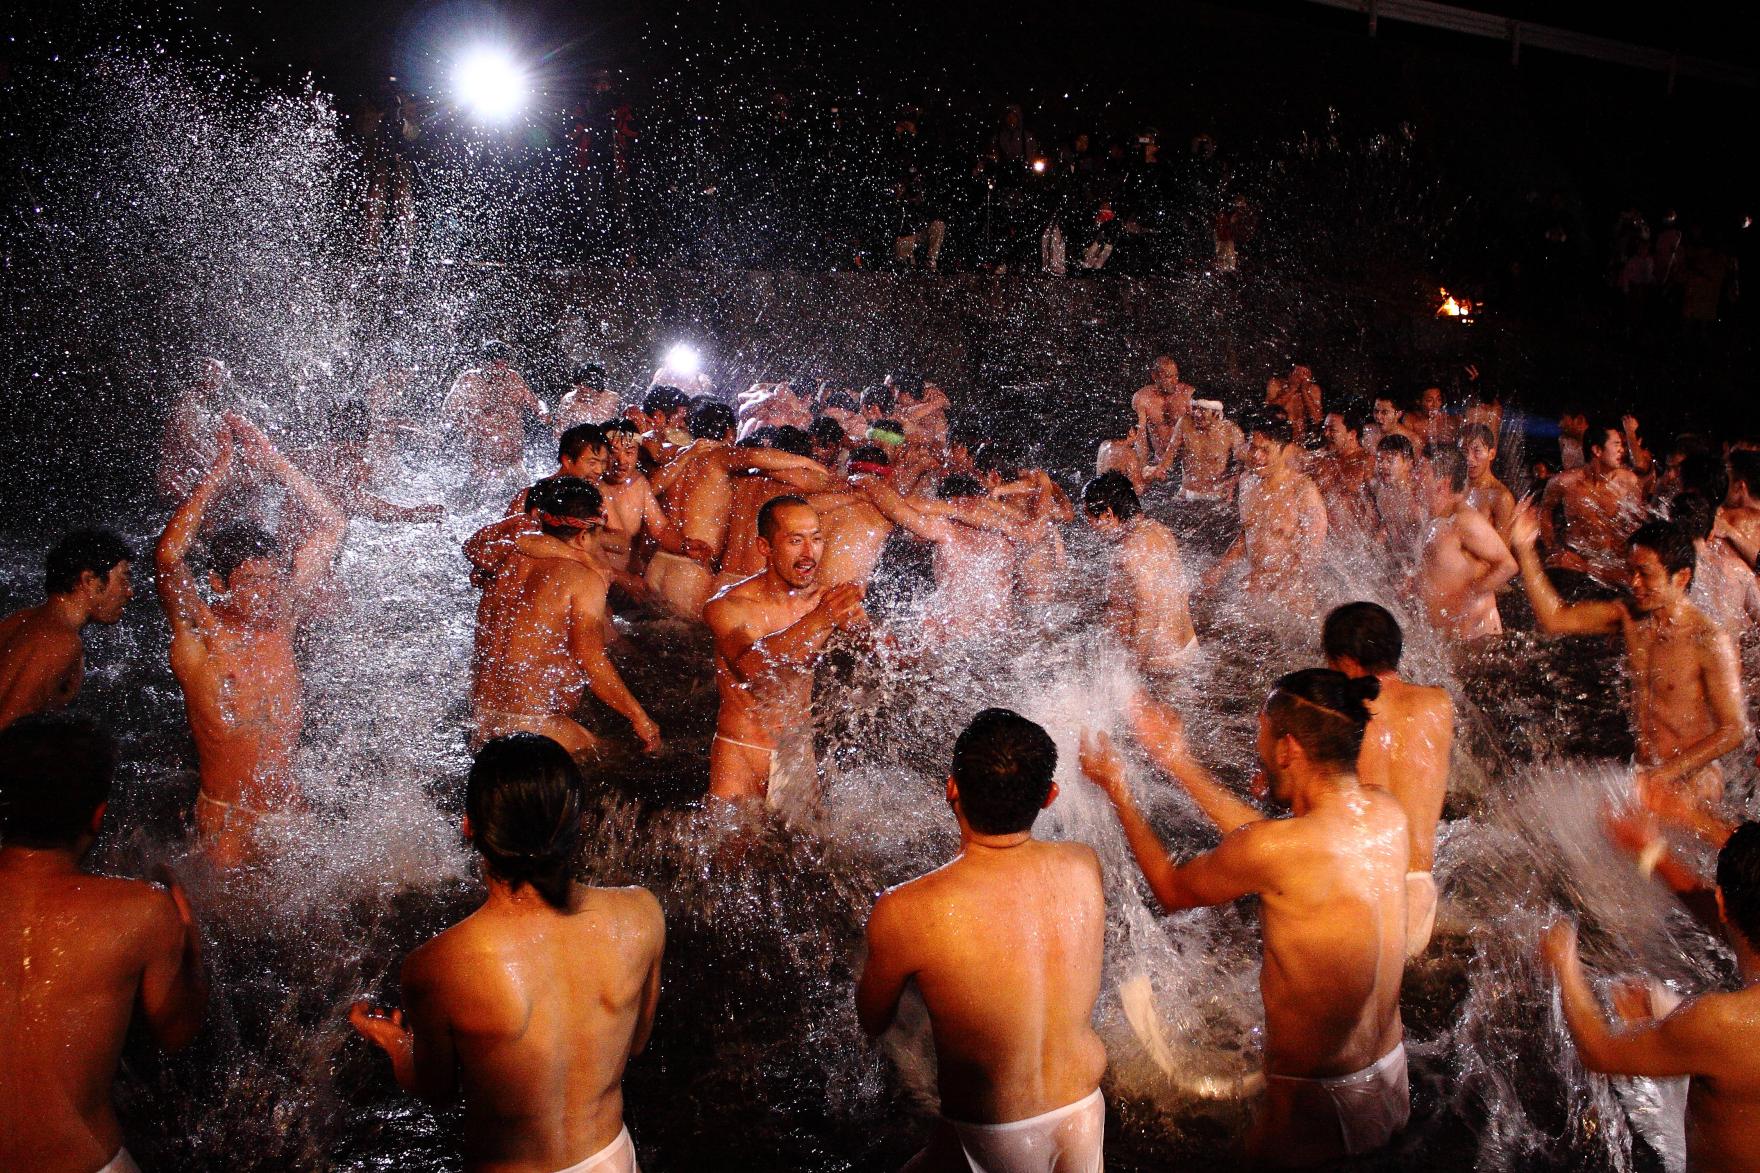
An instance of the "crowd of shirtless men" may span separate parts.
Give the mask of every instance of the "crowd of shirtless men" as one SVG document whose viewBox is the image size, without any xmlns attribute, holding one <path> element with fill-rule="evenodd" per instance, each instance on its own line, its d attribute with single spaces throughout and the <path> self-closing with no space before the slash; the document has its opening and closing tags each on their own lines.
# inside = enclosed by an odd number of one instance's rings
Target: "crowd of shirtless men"
<svg viewBox="0 0 1760 1173">
<path fill-rule="evenodd" d="M 1612 1075 L 1687 1076 L 1690 1167 L 1760 1170 L 1760 940 L 1760 826 L 1743 822 L 1725 794 L 1724 759 L 1751 749 L 1736 637 L 1756 617 L 1760 455 L 1753 444 L 1682 435 L 1660 461 L 1645 448 L 1636 422 L 1565 415 L 1558 468 L 1522 503 L 1494 472 L 1504 421 L 1495 400 L 1336 403 L 1298 366 L 1234 421 L 1158 358 L 1075 497 L 994 442 L 949 425 L 950 397 L 932 381 L 890 381 L 859 393 L 761 383 L 730 402 L 664 373 L 628 404 L 589 365 L 554 407 L 539 401 L 498 343 L 453 381 L 432 426 L 497 512 L 464 546 L 477 606 L 463 833 L 480 857 L 487 894 L 478 910 L 407 957 L 396 1011 L 357 1003 L 350 1021 L 389 1056 L 398 1085 L 436 1103 L 463 1098 L 466 1168 L 504 1173 L 636 1169 L 620 1083 L 662 1007 L 663 915 L 653 894 L 576 883 L 590 780 L 613 734 L 589 733 L 582 706 L 602 705 L 628 723 L 631 751 L 657 752 L 664 736 L 607 654 L 618 610 L 705 624 L 720 698 L 705 800 L 809 818 L 819 799 L 812 736 L 815 667 L 833 645 L 905 638 L 931 648 L 1005 638 L 1064 588 L 1065 526 L 1085 521 L 1104 555 L 1104 622 L 1141 679 L 1126 721 L 1136 751 L 1186 792 L 1221 835 L 1214 848 L 1177 860 L 1139 810 L 1121 751 L 1099 730 L 1082 734 L 1079 775 L 1106 794 L 1153 897 L 1168 912 L 1259 897 L 1264 1084 L 1241 1148 L 1248 1164 L 1308 1167 L 1395 1144 L 1411 1113 L 1399 997 L 1405 965 L 1430 947 L 1438 896 L 1431 874 L 1455 734 L 1449 693 L 1401 678 L 1401 625 L 1371 601 L 1321 609 L 1329 552 L 1373 551 L 1430 635 L 1451 647 L 1499 637 L 1501 599 L 1521 592 L 1541 630 L 1622 641 L 1637 754 L 1632 795 L 1605 818 L 1610 840 L 1728 940 L 1742 985 L 1666 1006 L 1626 995 L 1605 1015 L 1562 920 L 1539 942 L 1584 1065 Z M 84 626 L 123 618 L 133 554 L 113 533 L 70 533 L 47 555 L 45 602 L 0 620 L 0 1168 L 60 1173 L 134 1170 L 109 1091 L 131 1018 L 171 1049 L 199 1032 L 208 995 L 199 927 L 179 886 L 105 877 L 81 868 L 103 822 L 117 751 L 97 723 L 62 713 L 81 687 Z M 944 789 L 961 845 L 951 863 L 877 897 L 854 1004 L 863 1029 L 882 1036 L 914 984 L 934 1028 L 941 1117 L 909 1169 L 1089 1173 L 1102 1167 L 1106 1049 L 1094 1028 L 1106 919 L 1100 861 L 1087 844 L 1034 837 L 1035 816 L 1058 799 L 1056 746 L 1043 728 L 1007 708 L 977 712 L 953 747 Z M 391 502 L 373 492 L 374 468 L 425 433 L 406 370 L 387 373 L 329 415 L 307 449 L 277 443 L 227 403 L 228 370 L 206 359 L 166 424 L 159 483 L 175 505 L 154 552 L 154 577 L 200 773 L 192 817 L 197 852 L 224 876 L 261 867 L 264 820 L 298 818 L 302 701 L 295 627 L 320 608 L 351 521 L 422 526 L 448 514 L 444 504 Z M 1195 585 L 1311 622 L 1327 663 L 1283 674 L 1262 701 L 1250 798 L 1210 774 L 1166 696 L 1197 646 L 1179 540 L 1142 506 L 1157 497 L 1238 519 L 1238 536 Z M 935 585 L 907 622 L 876 632 L 866 592 L 895 530 L 931 545 Z M 532 427 L 556 437 L 557 472 L 532 483 L 523 464 Z M 251 501 L 272 489 L 282 504 L 272 525 Z M 1711 876 L 1689 862 L 1716 850 Z"/>
</svg>

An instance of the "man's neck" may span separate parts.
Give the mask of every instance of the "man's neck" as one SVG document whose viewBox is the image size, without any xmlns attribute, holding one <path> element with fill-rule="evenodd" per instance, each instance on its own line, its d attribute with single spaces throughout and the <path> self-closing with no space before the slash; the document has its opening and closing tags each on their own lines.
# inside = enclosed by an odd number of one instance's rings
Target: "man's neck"
<svg viewBox="0 0 1760 1173">
<path fill-rule="evenodd" d="M 1292 814 L 1298 817 L 1310 813 L 1322 802 L 1332 796 L 1343 796 L 1361 788 L 1355 773 L 1350 771 L 1328 772 L 1316 770 L 1295 788 L 1291 804 Z"/>
<path fill-rule="evenodd" d="M 515 885 L 496 876 L 485 874 L 487 893 L 482 907 L 504 913 L 524 915 L 548 912 L 554 914 L 557 910 L 545 900 L 537 888 L 530 884 Z"/>
<path fill-rule="evenodd" d="M 49 595 L 45 606 L 46 613 L 52 616 L 60 624 L 75 632 L 79 631 L 90 619 L 90 606 L 76 594 Z"/>
<path fill-rule="evenodd" d="M 962 822 L 961 831 L 962 854 L 982 856 L 1012 849 L 1031 841 L 1033 837 L 1030 830 L 1008 834 L 984 834 L 971 829 Z"/>
</svg>

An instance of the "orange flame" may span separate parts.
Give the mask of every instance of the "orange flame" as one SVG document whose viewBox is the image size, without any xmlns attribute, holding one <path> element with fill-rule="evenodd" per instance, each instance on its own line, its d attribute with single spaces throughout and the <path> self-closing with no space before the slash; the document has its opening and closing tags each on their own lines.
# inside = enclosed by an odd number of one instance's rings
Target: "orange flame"
<svg viewBox="0 0 1760 1173">
<path fill-rule="evenodd" d="M 1442 299 L 1436 311 L 1436 316 L 1469 319 L 1473 316 L 1478 305 L 1468 298 L 1458 298 L 1450 294 L 1446 288 L 1439 288 L 1439 294 Z"/>
</svg>

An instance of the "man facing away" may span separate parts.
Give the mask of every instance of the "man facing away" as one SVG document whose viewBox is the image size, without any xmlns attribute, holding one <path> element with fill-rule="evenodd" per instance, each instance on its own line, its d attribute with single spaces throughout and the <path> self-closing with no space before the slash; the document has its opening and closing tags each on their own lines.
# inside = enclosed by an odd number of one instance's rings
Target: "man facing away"
<svg viewBox="0 0 1760 1173">
<path fill-rule="evenodd" d="M 1737 658 L 1728 634 L 1717 629 L 1688 599 L 1696 555 L 1690 534 L 1672 522 L 1650 522 L 1638 528 L 1626 541 L 1630 601 L 1565 602 L 1541 565 L 1536 549 L 1540 526 L 1531 504 L 1521 505 L 1511 525 L 1523 583 L 1541 629 L 1555 634 L 1620 635 L 1626 647 L 1639 769 L 1636 778 L 1639 801 L 1662 818 L 1717 842 L 1729 829 L 1716 812 L 1724 797 L 1724 775 L 1718 759 L 1741 745 L 1749 734 Z"/>
<path fill-rule="evenodd" d="M 230 413 L 218 434 L 215 460 L 200 483 L 169 520 L 156 548 L 156 589 L 171 628 L 170 665 L 182 691 L 201 778 L 194 823 L 216 864 L 232 867 L 247 862 L 256 822 L 265 814 L 298 805 L 292 762 L 304 727 L 301 682 L 292 642 L 303 610 L 329 574 L 347 528 L 346 516 L 250 422 Z M 207 537 L 205 562 L 212 602 L 204 599 L 188 561 L 209 507 L 237 460 L 248 461 L 260 474 L 278 478 L 311 518 L 305 537 L 287 565 L 276 540 L 253 524 L 233 524 Z"/>
<path fill-rule="evenodd" d="M 478 744 L 498 736 L 521 731 L 545 735 L 575 754 L 592 752 L 600 742 L 574 719 L 586 689 L 630 722 L 635 736 L 648 753 L 659 749 L 660 731 L 628 689 L 604 650 L 605 611 L 609 577 L 594 536 L 604 522 L 603 502 L 597 486 L 573 477 L 556 477 L 537 483 L 528 493 L 527 504 L 543 533 L 518 540 L 490 575 L 477 612 L 472 685 L 474 736 Z"/>
<path fill-rule="evenodd" d="M 1746 1173 L 1760 1167 L 1760 824 L 1749 822 L 1736 829 L 1718 853 L 1715 894 L 1717 913 L 1736 958 L 1741 988 L 1732 992 L 1709 992 L 1689 999 L 1661 1017 L 1639 1016 L 1615 1027 L 1604 1017 L 1578 955 L 1576 930 L 1568 922 L 1553 926 L 1543 942 L 1543 954 L 1558 983 L 1566 1025 L 1586 1068 L 1603 1074 L 1689 1079 L 1686 1119 L 1686 1164 L 1694 1173 Z"/>
<path fill-rule="evenodd" d="M 80 530 L 67 534 L 46 554 L 44 583 L 46 602 L 0 618 L 0 729 L 27 715 L 63 708 L 72 702 L 84 681 L 83 629 L 88 623 L 116 624 L 133 593 L 130 579 L 131 553 L 121 538 L 106 530 Z"/>
<path fill-rule="evenodd" d="M 1110 798 L 1156 900 L 1169 911 L 1231 902 L 1251 893 L 1259 896 L 1264 959 L 1259 980 L 1265 1015 L 1265 1091 L 1246 1144 L 1249 1158 L 1269 1165 L 1304 1166 L 1367 1153 L 1384 1146 L 1409 1118 L 1409 1095 L 1399 998 L 1407 947 L 1406 884 L 1408 837 L 1405 815 L 1392 794 L 1360 784 L 1355 771 L 1376 682 L 1311 668 L 1279 678 L 1259 716 L 1258 755 L 1273 798 L 1291 808 L 1294 818 L 1269 820 L 1221 786 L 1187 751 L 1178 717 L 1169 710 L 1139 699 L 1134 717 L 1145 750 L 1179 781 L 1224 837 L 1216 848 L 1176 865 L 1134 803 L 1120 759 L 1103 734 L 1084 738 L 1082 769 Z"/>
<path fill-rule="evenodd" d="M 585 798 L 579 769 L 564 748 L 542 736 L 522 732 L 488 742 L 477 755 L 467 782 L 464 834 L 480 857 L 487 894 L 478 910 L 411 953 L 401 969 L 402 1008 L 386 1016 L 364 1001 L 353 1004 L 349 1019 L 357 1031 L 386 1052 L 400 1087 L 437 1105 L 463 1098 L 465 1170 L 476 1173 L 637 1173 L 637 1159 L 623 1116 L 622 1078 L 628 1061 L 646 1045 L 657 1009 L 665 928 L 661 906 L 645 888 L 589 888 L 571 877 L 582 839 Z"/>
<path fill-rule="evenodd" d="M 558 402 L 551 420 L 553 429 L 560 435 L 573 427 L 586 423 L 600 424 L 618 417 L 623 405 L 617 392 L 607 389 L 605 368 L 600 363 L 591 362 L 575 366 L 570 381 L 570 388 Z"/>
<path fill-rule="evenodd" d="M 1111 471 L 1088 482 L 1082 491 L 1083 513 L 1091 527 L 1114 546 L 1106 587 L 1106 614 L 1108 622 L 1144 674 L 1177 674 L 1198 644 L 1190 616 L 1183 565 L 1176 537 L 1166 526 L 1143 515 L 1139 499 L 1124 474 Z"/>
<path fill-rule="evenodd" d="M 511 366 L 512 350 L 505 342 L 494 340 L 484 343 L 479 352 L 483 365 L 462 371 L 455 379 L 442 402 L 442 415 L 461 435 L 470 458 L 472 476 L 478 480 L 522 479 L 526 420 L 547 421 L 548 412 L 519 372 Z"/>
<path fill-rule="evenodd" d="M 811 747 L 814 667 L 834 632 L 867 624 L 861 585 L 853 582 L 823 589 L 816 577 L 824 545 L 817 512 L 801 497 L 786 494 L 763 504 L 758 513 L 758 545 L 765 559 L 764 570 L 721 590 L 707 605 L 703 615 L 714 636 L 714 658 L 720 703 L 710 755 L 709 796 L 729 801 L 765 799 L 772 805 L 796 801 L 793 791 L 817 785 Z"/>
<path fill-rule="evenodd" d="M 1434 629 L 1451 640 L 1466 640 L 1500 634 L 1503 629 L 1495 594 L 1518 573 L 1516 562 L 1489 519 L 1472 506 L 1467 499 L 1467 459 L 1458 447 L 1439 447 L 1431 454 L 1430 518 L 1414 584 Z"/>
<path fill-rule="evenodd" d="M 1322 646 L 1328 667 L 1353 678 L 1373 677 L 1379 684 L 1379 694 L 1365 703 L 1371 715 L 1357 762 L 1357 776 L 1364 785 L 1378 786 L 1393 794 L 1406 814 L 1409 837 L 1408 906 L 1408 957 L 1416 957 L 1427 948 L 1434 926 L 1438 894 L 1432 873 L 1436 835 L 1446 797 L 1455 722 L 1452 700 L 1443 688 L 1414 684 L 1402 678 L 1398 670 L 1404 636 L 1392 614 L 1377 604 L 1359 601 L 1343 605 L 1328 614 L 1322 626 Z"/>
<path fill-rule="evenodd" d="M 116 758 L 114 744 L 95 724 L 77 719 L 34 717 L 0 731 L 0 1097 L 0 1169 L 49 1173 L 139 1173 L 126 1150 L 109 1094 L 126 1036 L 137 1009 L 155 1042 L 170 1051 L 185 1045 L 200 1028 L 208 997 L 197 930 L 182 891 L 82 871 L 80 864 L 103 822 Z"/>
<path fill-rule="evenodd" d="M 1043 841 L 1031 834 L 1037 814 L 1056 800 L 1056 746 L 1043 728 L 1007 709 L 987 709 L 976 716 L 956 742 L 945 794 L 960 831 L 961 851 L 951 863 L 881 894 L 867 923 L 867 958 L 855 994 L 862 1029 L 876 1038 L 891 1026 L 907 984 L 914 981 L 929 1013 L 935 1044 L 942 1115 L 925 1150 L 907 1166 L 907 1173 L 980 1170 L 984 1173 L 1101 1173 L 1106 1109 L 1098 1085 L 1108 1057 L 1090 1022 L 1100 986 L 1105 920 L 1102 878 L 1097 856 L 1084 844 Z"/>
</svg>

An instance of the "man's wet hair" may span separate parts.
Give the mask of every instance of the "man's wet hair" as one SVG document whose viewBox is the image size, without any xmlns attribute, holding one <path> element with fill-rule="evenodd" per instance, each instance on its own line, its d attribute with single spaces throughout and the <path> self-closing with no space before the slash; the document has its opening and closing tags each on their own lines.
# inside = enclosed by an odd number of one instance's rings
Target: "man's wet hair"
<svg viewBox="0 0 1760 1173">
<path fill-rule="evenodd" d="M 1478 422 L 1474 422 L 1462 426 L 1458 435 L 1458 445 L 1463 451 L 1472 442 L 1476 440 L 1483 444 L 1489 451 L 1496 452 L 1496 437 L 1487 425 Z"/>
<path fill-rule="evenodd" d="M 779 425 L 773 429 L 768 446 L 797 456 L 808 457 L 812 456 L 812 438 L 808 432 L 796 426 L 790 425 Z"/>
<path fill-rule="evenodd" d="M 699 399 L 692 404 L 687 416 L 687 429 L 693 438 L 720 440 L 736 426 L 736 417 L 732 408 L 724 402 L 713 399 Z"/>
<path fill-rule="evenodd" d="M 1689 571 L 1689 585 L 1696 570 L 1697 552 L 1690 533 L 1685 527 L 1671 521 L 1655 520 L 1646 523 L 1633 532 L 1627 540 L 1627 547 L 1648 549 L 1655 553 L 1664 569 L 1671 576 L 1681 570 Z"/>
<path fill-rule="evenodd" d="M 992 440 L 981 443 L 972 454 L 973 466 L 978 473 L 985 475 L 993 474 L 1006 481 L 1014 479 L 1019 476 L 1020 461 L 1011 447 L 999 441 Z"/>
<path fill-rule="evenodd" d="M 873 407 L 883 414 L 890 414 L 896 406 L 896 395 L 892 388 L 882 385 L 872 385 L 863 389 L 860 398 L 860 404 L 863 409 Z"/>
<path fill-rule="evenodd" d="M 54 849 L 72 846 L 90 830 L 93 813 L 108 800 L 118 757 L 116 744 L 105 730 L 90 719 L 64 715 L 34 715 L 19 720 L 0 731 L 0 843 L 31 848 Z"/>
<path fill-rule="evenodd" d="M 1585 451 L 1604 448 L 1610 434 L 1624 438 L 1624 430 L 1619 421 L 1608 417 L 1591 418 L 1588 430 L 1584 433 L 1583 440 Z"/>
<path fill-rule="evenodd" d="M 1086 482 L 1082 491 L 1083 508 L 1089 517 L 1097 517 L 1104 513 L 1111 513 L 1119 522 L 1128 522 L 1142 511 L 1140 499 L 1128 476 L 1113 469 Z"/>
<path fill-rule="evenodd" d="M 892 387 L 898 395 L 920 402 L 925 398 L 926 386 L 922 376 L 913 372 L 895 375 L 892 379 Z"/>
<path fill-rule="evenodd" d="M 842 410 L 854 413 L 861 411 L 861 404 L 858 398 L 847 390 L 840 389 L 827 392 L 821 402 L 825 408 Z"/>
<path fill-rule="evenodd" d="M 582 422 L 567 429 L 559 436 L 558 451 L 559 460 L 570 461 L 578 459 L 584 453 L 593 450 L 607 450 L 610 444 L 603 428 L 596 424 Z"/>
<path fill-rule="evenodd" d="M 638 436 L 642 433 L 635 421 L 622 417 L 601 422 L 600 428 L 605 433 L 608 443 L 616 433 Z"/>
<path fill-rule="evenodd" d="M 1274 736 L 1292 735 L 1314 764 L 1354 770 L 1370 714 L 1365 702 L 1379 696 L 1380 682 L 1375 676 L 1351 677 L 1332 669 L 1316 668 L 1289 673 L 1277 680 L 1264 707 Z"/>
<path fill-rule="evenodd" d="M 1404 456 L 1409 460 L 1415 458 L 1415 450 L 1409 437 L 1401 433 L 1389 433 L 1381 437 L 1377 442 L 1376 449 L 1377 453 L 1385 453 Z"/>
<path fill-rule="evenodd" d="M 942 500 L 984 496 L 984 489 L 976 479 L 968 474 L 956 473 L 944 477 L 937 485 L 936 496 Z"/>
<path fill-rule="evenodd" d="M 835 420 L 826 416 L 818 416 L 813 419 L 809 432 L 813 444 L 820 446 L 841 447 L 846 437 L 842 426 Z"/>
<path fill-rule="evenodd" d="M 547 522 L 539 523 L 549 536 L 566 539 L 584 527 L 585 523 L 598 518 L 603 512 L 603 495 L 597 486 L 582 478 L 570 476 L 557 476 L 540 481 L 527 490 L 526 511 L 562 519 L 579 521 L 581 525 L 553 525 Z"/>
<path fill-rule="evenodd" d="M 1683 492 L 1701 494 L 1713 501 L 1722 502 L 1727 496 L 1731 479 L 1725 462 L 1719 454 L 1707 451 L 1694 453 L 1685 457 L 1679 466 L 1679 481 Z"/>
<path fill-rule="evenodd" d="M 479 348 L 479 355 L 481 359 L 488 362 L 501 361 L 510 361 L 512 357 L 512 349 L 506 342 L 496 339 L 488 339 L 483 342 Z"/>
<path fill-rule="evenodd" d="M 1730 480 L 1744 485 L 1750 495 L 1760 497 L 1760 452 L 1748 450 L 1737 450 L 1730 453 L 1728 463 Z"/>
<path fill-rule="evenodd" d="M 1391 671 L 1397 668 L 1403 649 L 1403 634 L 1395 617 L 1385 608 L 1372 602 L 1356 601 L 1337 607 L 1324 618 L 1322 632 L 1323 652 L 1330 658 L 1347 657 L 1357 662 L 1367 672 Z"/>
<path fill-rule="evenodd" d="M 770 539 L 778 523 L 776 517 L 781 508 L 791 506 L 812 507 L 804 497 L 797 494 L 783 494 L 766 501 L 759 509 L 756 522 L 758 534 L 766 540 Z"/>
<path fill-rule="evenodd" d="M 891 460 L 889 455 L 883 446 L 874 444 L 864 444 L 853 449 L 850 454 L 850 464 L 866 464 L 890 466 Z"/>
<path fill-rule="evenodd" d="M 642 402 L 641 411 L 650 415 L 659 413 L 670 414 L 690 405 L 690 397 L 680 388 L 666 384 L 657 384 L 649 389 Z"/>
<path fill-rule="evenodd" d="M 1011 834 L 1031 829 L 1049 794 L 1057 764 L 1057 746 L 1042 727 L 1010 709 L 990 708 L 977 714 L 955 741 L 950 772 L 958 788 L 960 808 L 970 828 L 982 834 Z"/>
<path fill-rule="evenodd" d="M 1261 407 L 1247 414 L 1240 425 L 1245 436 L 1262 435 L 1281 446 L 1287 446 L 1294 441 L 1294 430 L 1286 413 Z"/>
<path fill-rule="evenodd" d="M 900 436 L 907 436 L 907 430 L 905 424 L 896 418 L 887 417 L 875 419 L 869 426 L 871 430 L 890 432 Z"/>
<path fill-rule="evenodd" d="M 280 544 L 274 536 L 262 527 L 250 522 L 237 522 L 225 526 L 214 532 L 207 540 L 204 562 L 206 569 L 218 577 L 222 583 L 228 583 L 240 565 L 253 560 L 268 560 L 282 566 L 283 560 Z"/>
<path fill-rule="evenodd" d="M 577 365 L 573 369 L 570 378 L 571 385 L 576 386 L 584 385 L 595 388 L 603 388 L 607 373 L 606 368 L 601 364 L 594 361 Z"/>
<path fill-rule="evenodd" d="M 1669 506 L 1669 521 L 1683 528 L 1692 539 L 1701 541 L 1708 540 L 1714 527 L 1717 507 L 1711 500 L 1697 492 L 1688 491 L 1677 495 Z"/>
<path fill-rule="evenodd" d="M 1332 408 L 1326 413 L 1337 415 L 1346 431 L 1360 438 L 1363 429 L 1370 419 L 1367 407 L 1359 399 L 1350 399 Z"/>
<path fill-rule="evenodd" d="M 582 840 L 584 789 L 578 765 L 563 747 L 549 737 L 523 732 L 497 738 L 485 744 L 476 756 L 467 779 L 466 809 L 471 825 L 471 840 L 491 875 L 518 888 L 529 884 L 553 909 L 569 909 L 574 865 Z"/>
<path fill-rule="evenodd" d="M 1458 446 L 1441 445 L 1431 451 L 1429 457 L 1431 466 L 1437 476 L 1448 484 L 1451 490 L 1456 493 L 1464 493 L 1468 482 L 1468 472 L 1466 459 L 1463 449 Z"/>
<path fill-rule="evenodd" d="M 89 572 L 104 581 L 118 564 L 132 561 L 132 553 L 121 537 L 106 529 L 88 528 L 68 532 L 45 555 L 44 589 L 47 595 L 68 594 L 77 588 L 84 573 Z"/>
<path fill-rule="evenodd" d="M 1741 935 L 1751 947 L 1760 946 L 1760 823 L 1749 821 L 1737 827 L 1718 853 L 1715 875 L 1716 884 L 1722 895 L 1725 918 Z"/>
<path fill-rule="evenodd" d="M 369 406 L 365 400 L 360 398 L 351 398 L 332 405 L 326 413 L 326 430 L 331 441 L 340 444 L 365 444 L 371 435 L 371 414 Z"/>
</svg>

